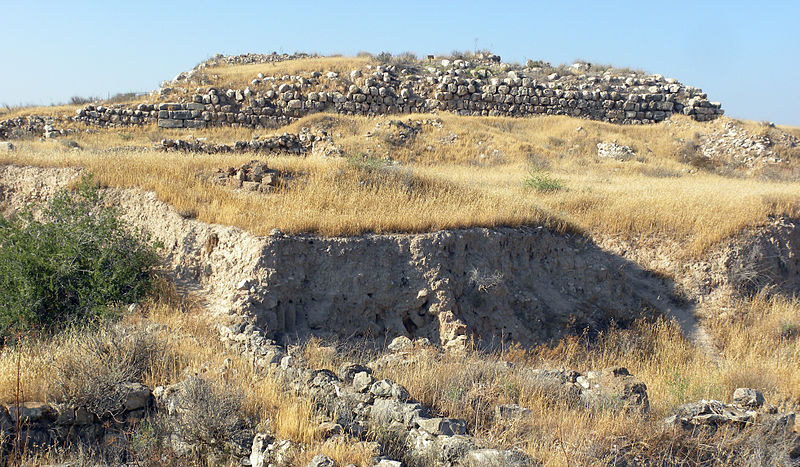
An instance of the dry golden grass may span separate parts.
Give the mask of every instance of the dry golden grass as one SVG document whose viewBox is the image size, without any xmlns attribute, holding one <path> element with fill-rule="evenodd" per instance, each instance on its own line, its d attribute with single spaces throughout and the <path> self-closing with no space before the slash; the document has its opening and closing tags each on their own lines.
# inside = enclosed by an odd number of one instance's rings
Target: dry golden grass
<svg viewBox="0 0 800 467">
<path fill-rule="evenodd" d="M 644 126 L 620 126 L 563 117 L 548 117 L 521 119 L 441 116 L 441 128 L 424 124 L 417 136 L 400 143 L 390 117 L 369 118 L 318 114 L 300 120 L 282 131 L 297 131 L 304 126 L 327 131 L 350 157 L 343 159 L 280 156 L 266 158 L 272 167 L 298 175 L 286 189 L 271 195 L 237 192 L 203 181 L 198 174 L 266 157 L 259 154 L 203 155 L 126 149 L 107 151 L 111 147 L 150 146 L 164 137 L 185 137 L 189 131 L 165 131 L 151 127 L 107 131 L 75 138 L 85 149 L 77 152 L 52 141 L 18 141 L 18 151 L 0 156 L 0 163 L 52 166 L 80 166 L 94 172 L 104 185 L 149 189 L 182 212 L 207 222 L 235 225 L 260 235 L 276 228 L 288 233 L 314 232 L 326 235 L 349 235 L 367 232 L 415 232 L 457 227 L 541 224 L 557 230 L 570 230 L 635 238 L 644 237 L 670 238 L 682 245 L 687 255 L 695 255 L 748 226 L 760 225 L 770 215 L 800 215 L 800 187 L 795 183 L 772 181 L 742 174 L 734 178 L 703 172 L 682 162 L 681 149 L 698 132 L 710 132 L 725 122 L 698 123 L 678 116 L 673 123 Z M 623 162 L 598 159 L 594 152 L 597 142 L 610 140 L 631 146 L 640 154 L 639 160 Z M 234 127 L 191 131 L 192 135 L 226 143 L 264 133 Z M 524 184 L 532 167 L 561 182 L 563 189 L 542 193 Z M 411 120 L 438 118 L 421 114 Z"/>
<path fill-rule="evenodd" d="M 324 74 L 330 71 L 348 75 L 352 69 L 360 69 L 369 62 L 370 57 L 316 57 L 270 63 L 239 65 L 226 65 L 205 69 L 205 73 L 210 76 L 217 76 L 213 81 L 216 86 L 235 89 L 244 89 L 260 73 L 269 76 L 280 77 L 286 75 L 290 76 L 317 71 Z"/>
<path fill-rule="evenodd" d="M 260 423 L 258 429 L 269 429 L 278 439 L 288 439 L 303 445 L 311 454 L 324 453 L 343 465 L 352 463 L 361 466 L 371 465 L 371 458 L 376 455 L 368 446 L 347 438 L 327 441 L 321 438 L 318 428 L 321 419 L 315 412 L 309 400 L 294 395 L 284 387 L 276 375 L 259 375 L 245 357 L 226 350 L 220 340 L 214 322 L 202 313 L 198 305 L 181 298 L 166 285 L 159 298 L 144 303 L 140 312 L 123 317 L 123 324 L 142 331 L 155 323 L 162 326 L 157 335 L 166 350 L 159 359 L 151 360 L 143 382 L 150 388 L 179 382 L 190 375 L 196 375 L 243 395 L 243 415 Z M 84 348 L 82 344 L 91 330 L 77 329 L 65 334 L 49 338 L 30 338 L 19 346 L 4 346 L 0 353 L 0 404 L 13 404 L 15 400 L 57 402 L 58 389 L 55 385 L 60 360 L 72 358 Z M 21 362 L 19 380 L 17 376 L 17 360 Z M 21 391 L 17 393 L 17 381 Z M 36 457 L 34 463 L 43 459 Z"/>
<path fill-rule="evenodd" d="M 83 105 L 62 104 L 64 105 L 38 106 L 24 106 L 16 108 L 0 109 L 0 120 L 4 120 L 14 118 L 32 116 L 41 116 L 74 115 L 76 110 L 83 107 Z"/>
<path fill-rule="evenodd" d="M 787 132 L 795 137 L 800 138 L 800 127 L 797 126 L 781 125 L 776 126 L 783 131 Z"/>
</svg>

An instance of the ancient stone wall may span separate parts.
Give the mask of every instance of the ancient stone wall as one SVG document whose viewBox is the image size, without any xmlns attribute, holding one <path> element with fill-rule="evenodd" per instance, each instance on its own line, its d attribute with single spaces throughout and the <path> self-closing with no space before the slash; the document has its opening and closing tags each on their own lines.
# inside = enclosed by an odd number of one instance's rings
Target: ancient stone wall
<svg viewBox="0 0 800 467">
<path fill-rule="evenodd" d="M 157 119 L 161 128 L 201 128 L 215 125 L 272 128 L 281 126 L 311 113 L 324 111 L 350 115 L 373 115 L 423 113 L 443 111 L 472 116 L 501 116 L 566 115 L 623 124 L 643 124 L 659 122 L 676 113 L 687 115 L 699 121 L 711 120 L 723 114 L 720 103 L 711 103 L 700 89 L 684 85 L 671 78 L 634 72 L 593 72 L 578 67 L 547 74 L 552 68 L 522 67 L 488 61 L 478 62 L 443 60 L 441 64 L 425 66 L 369 65 L 346 74 L 317 71 L 295 76 L 265 76 L 260 72 L 245 89 L 222 89 L 214 87 L 199 87 L 195 92 L 182 95 L 174 102 L 151 105 L 143 104 L 135 108 L 90 106 L 77 112 L 73 120 L 102 125 L 147 123 Z M 187 86 L 204 82 L 185 79 Z"/>
<path fill-rule="evenodd" d="M 43 451 L 48 447 L 66 445 L 73 445 L 77 442 L 108 445 L 122 442 L 135 424 L 144 420 L 146 416 L 154 410 L 154 398 L 150 389 L 138 383 L 129 382 L 118 385 L 115 390 L 120 397 L 119 406 L 111 413 L 97 415 L 86 407 L 64 403 L 26 402 L 14 405 L 0 407 L 0 428 L 4 434 L 0 443 L 0 450 L 6 452 L 11 449 L 9 445 L 18 435 L 26 450 Z"/>
</svg>

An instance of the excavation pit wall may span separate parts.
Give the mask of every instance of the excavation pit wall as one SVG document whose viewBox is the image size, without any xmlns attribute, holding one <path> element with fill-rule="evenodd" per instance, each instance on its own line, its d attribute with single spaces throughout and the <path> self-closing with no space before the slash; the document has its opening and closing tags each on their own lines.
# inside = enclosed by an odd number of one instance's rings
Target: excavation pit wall
<svg viewBox="0 0 800 467">
<path fill-rule="evenodd" d="M 659 309 L 667 313 L 681 306 L 672 297 L 671 285 L 624 259 L 604 251 L 584 236 L 552 232 L 542 227 L 500 228 L 477 228 L 416 234 L 365 235 L 354 237 L 330 237 L 276 234 L 264 237 L 255 236 L 234 227 L 213 225 L 185 218 L 151 193 L 130 189 L 106 189 L 106 199 L 120 206 L 130 224 L 145 229 L 164 245 L 162 252 L 180 287 L 201 297 L 207 309 L 232 321 L 253 323 L 277 340 L 290 343 L 313 335 L 343 339 L 357 338 L 382 343 L 400 335 L 424 337 L 444 346 L 464 346 L 472 342 L 484 348 L 512 342 L 528 345 L 554 340 L 566 334 L 602 330 L 612 322 L 624 324 L 641 316 L 642 309 Z M 48 197 L 80 174 L 78 170 L 5 166 L 0 169 L 0 204 L 6 212 Z"/>
<path fill-rule="evenodd" d="M 705 257 L 672 268 L 663 261 L 678 262 L 673 252 L 615 246 L 606 239 L 602 248 L 582 235 L 554 233 L 542 227 L 477 228 L 416 234 L 365 235 L 354 237 L 328 237 L 280 234 L 258 237 L 234 227 L 208 224 L 184 217 L 150 192 L 130 189 L 106 189 L 106 199 L 120 206 L 130 224 L 144 229 L 162 244 L 166 264 L 183 290 L 196 293 L 208 310 L 223 317 L 227 324 L 254 323 L 277 341 L 294 342 L 312 335 L 343 339 L 358 338 L 382 344 L 397 336 L 424 337 L 436 344 L 462 346 L 473 342 L 488 349 L 506 341 L 529 345 L 555 340 L 567 334 L 601 330 L 613 322 L 622 325 L 643 316 L 644 310 L 659 311 L 676 318 L 690 337 L 698 329 L 692 313 L 693 304 L 719 295 L 744 293 L 769 284 L 772 291 L 789 295 L 800 293 L 800 221 L 784 217 L 768 220 L 763 227 L 748 229 L 712 249 Z M 0 212 L 6 214 L 49 198 L 81 174 L 79 170 L 0 166 Z M 673 270 L 681 293 L 663 274 L 654 274 L 638 265 L 659 270 Z"/>
</svg>

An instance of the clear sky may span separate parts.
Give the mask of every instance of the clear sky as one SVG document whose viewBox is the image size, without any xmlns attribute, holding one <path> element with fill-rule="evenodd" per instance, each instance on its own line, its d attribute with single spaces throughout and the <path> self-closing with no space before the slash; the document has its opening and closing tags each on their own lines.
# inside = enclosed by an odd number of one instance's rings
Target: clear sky
<svg viewBox="0 0 800 467">
<path fill-rule="evenodd" d="M 362 50 L 375 53 L 413 51 L 420 55 L 488 48 L 506 61 L 545 60 L 555 64 L 579 60 L 630 67 L 664 75 L 704 89 L 712 101 L 721 101 L 728 116 L 800 126 L 800 0 L 762 1 L 564 1 L 560 2 L 508 1 L 327 1 L 115 1 L 33 1 L 1 0 L 2 46 L 0 50 L 0 104 L 48 104 L 68 101 L 71 96 L 101 96 L 130 91 L 147 91 L 216 53 L 233 54 L 249 52 L 304 52 L 354 54 Z"/>
</svg>

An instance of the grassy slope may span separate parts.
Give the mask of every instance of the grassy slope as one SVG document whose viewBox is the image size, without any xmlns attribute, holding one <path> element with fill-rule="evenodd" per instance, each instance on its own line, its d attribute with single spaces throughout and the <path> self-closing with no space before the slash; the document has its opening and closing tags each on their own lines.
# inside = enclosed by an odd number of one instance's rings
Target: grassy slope
<svg viewBox="0 0 800 467">
<path fill-rule="evenodd" d="M 285 190 L 269 195 L 236 192 L 204 182 L 197 174 L 266 157 L 259 154 L 214 155 L 167 153 L 129 149 L 106 151 L 110 147 L 150 146 L 164 137 L 204 136 L 219 143 L 251 138 L 255 131 L 222 127 L 208 130 L 159 130 L 153 127 L 104 131 L 75 138 L 85 150 L 75 152 L 54 141 L 18 141 L 18 151 L 0 155 L 0 162 L 52 166 L 79 165 L 94 171 L 102 182 L 112 186 L 137 187 L 155 191 L 160 198 L 202 221 L 235 225 L 262 235 L 277 227 L 285 232 L 317 232 L 325 235 L 356 234 L 367 232 L 411 232 L 454 227 L 541 224 L 557 229 L 581 230 L 605 235 L 666 237 L 679 241 L 693 255 L 746 227 L 761 223 L 770 214 L 800 215 L 800 185 L 768 180 L 755 173 L 740 173 L 727 177 L 704 172 L 682 162 L 682 147 L 699 132 L 710 133 L 724 122 L 700 123 L 676 116 L 675 122 L 648 126 L 619 126 L 564 117 L 542 117 L 525 119 L 414 115 L 411 120 L 441 118 L 441 127 L 423 124 L 421 132 L 407 142 L 398 144 L 394 127 L 389 126 L 390 117 L 371 118 L 316 114 L 278 131 L 298 131 L 302 127 L 326 130 L 351 158 L 268 157 L 271 167 L 300 174 Z M 623 162 L 596 158 L 596 143 L 613 140 L 633 147 L 639 159 Z M 525 185 L 531 166 L 544 171 L 548 177 L 561 181 L 564 188 L 553 192 L 540 192 Z M 395 160 L 394 167 L 381 162 L 388 158 Z"/>
</svg>

